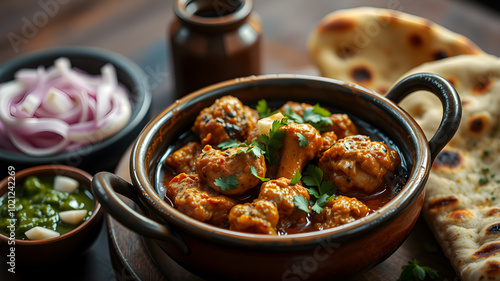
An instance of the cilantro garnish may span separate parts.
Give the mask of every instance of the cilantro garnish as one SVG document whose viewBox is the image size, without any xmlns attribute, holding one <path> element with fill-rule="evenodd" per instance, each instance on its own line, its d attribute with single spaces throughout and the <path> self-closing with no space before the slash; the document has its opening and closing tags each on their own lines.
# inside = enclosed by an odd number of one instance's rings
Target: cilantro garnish
<svg viewBox="0 0 500 281">
<path fill-rule="evenodd" d="M 321 132 L 325 131 L 325 127 L 328 125 L 332 125 L 333 124 L 332 120 L 328 116 L 324 116 L 318 113 L 319 112 L 325 113 L 323 112 L 327 109 L 325 109 L 319 106 L 320 105 L 315 105 L 314 109 L 309 108 L 304 110 L 304 115 L 303 117 L 305 122 L 309 123 L 311 125 Z"/>
<path fill-rule="evenodd" d="M 305 188 L 308 190 L 309 194 L 316 198 L 316 199 L 312 208 L 316 213 L 320 213 L 324 205 L 329 201 L 335 198 L 335 193 L 337 192 L 337 188 L 336 188 L 331 180 L 327 180 L 323 181 L 323 171 L 319 167 L 312 165 L 308 165 L 304 172 L 304 176 L 301 181 L 307 186 L 309 186 Z"/>
<path fill-rule="evenodd" d="M 230 175 L 232 176 L 217 178 L 219 179 L 215 179 L 214 184 L 219 187 L 224 191 L 228 191 L 232 189 L 235 189 L 239 183 L 240 182 L 236 179 L 236 175 Z"/>
<path fill-rule="evenodd" d="M 325 108 L 321 107 L 318 103 L 313 107 L 313 112 L 318 114 L 324 117 L 328 117 L 332 115 L 330 111 Z"/>
<path fill-rule="evenodd" d="M 300 115 L 293 111 L 289 105 L 286 105 L 285 107 L 285 111 L 283 114 L 283 115 L 291 120 L 296 123 L 305 123 L 304 119 L 300 116 Z"/>
<path fill-rule="evenodd" d="M 277 149 L 281 148 L 283 144 L 282 143 L 282 139 L 286 136 L 286 132 L 279 129 L 288 124 L 287 118 L 279 120 L 274 120 L 268 135 L 263 134 L 258 137 L 258 141 L 263 144 L 263 148 L 266 159 L 268 163 L 273 164 L 278 164 L 279 158 L 273 157 Z"/>
<path fill-rule="evenodd" d="M 252 175 L 259 179 L 263 182 L 269 181 L 271 179 L 269 178 L 261 177 L 257 175 L 257 172 L 255 167 L 253 166 L 250 167 L 251 173 Z"/>
<path fill-rule="evenodd" d="M 279 111 L 271 111 L 271 110 L 268 106 L 267 101 L 264 99 L 260 99 L 257 104 L 256 109 L 258 113 L 260 118 L 264 118 L 275 114 L 275 113 Z"/>
<path fill-rule="evenodd" d="M 325 126 L 333 124 L 332 120 L 328 117 L 332 114 L 328 110 L 322 107 L 318 103 L 312 108 L 306 108 L 304 111 L 303 116 L 301 116 L 292 110 L 290 106 L 285 106 L 285 112 L 282 114 L 294 122 L 299 123 L 308 123 L 314 127 L 321 132 L 325 131 Z"/>
<path fill-rule="evenodd" d="M 429 267 L 425 266 L 420 266 L 418 260 L 414 259 L 410 260 L 407 265 L 402 266 L 402 271 L 400 276 L 398 280 L 396 281 L 411 281 L 424 280 L 427 276 L 431 279 L 435 279 L 438 275 L 437 271 Z"/>
<path fill-rule="evenodd" d="M 309 207 L 309 203 L 307 199 L 302 195 L 295 195 L 294 198 L 294 204 L 298 209 L 303 211 L 307 213 L 310 213 Z M 295 184 L 299 183 L 302 177 L 301 173 L 298 171 L 296 171 L 295 174 L 291 180 L 291 184 Z"/>
<path fill-rule="evenodd" d="M 303 211 L 307 213 L 310 213 L 308 201 L 303 195 L 295 195 L 294 198 L 294 204 L 298 209 Z"/>
<path fill-rule="evenodd" d="M 256 158 L 258 158 L 265 153 L 263 145 L 261 144 L 256 141 L 252 141 L 250 145 L 245 143 L 241 143 L 234 139 L 230 139 L 230 140 L 223 142 L 218 145 L 218 148 L 225 150 L 231 148 L 240 147 L 244 147 L 248 148 L 245 150 L 241 150 L 237 152 L 232 156 L 234 156 L 241 153 L 252 153 L 252 155 Z"/>
<path fill-rule="evenodd" d="M 237 147 L 245 147 L 248 149 L 238 151 L 235 155 L 242 153 L 251 153 L 254 157 L 258 158 L 262 155 L 266 155 L 265 156 L 267 163 L 272 164 L 276 164 L 279 162 L 279 158 L 273 157 L 277 149 L 282 148 L 282 140 L 285 136 L 286 132 L 279 129 L 288 124 L 288 118 L 284 118 L 280 120 L 274 120 L 268 135 L 264 134 L 260 135 L 257 140 L 253 140 L 250 144 L 243 143 L 239 143 L 237 140 L 233 139 L 223 142 L 218 145 L 218 148 L 225 150 L 225 149 Z"/>
<path fill-rule="evenodd" d="M 291 184 L 293 185 L 298 183 L 301 179 L 302 176 L 301 175 L 299 171 L 296 171 L 295 175 L 294 176 L 291 180 Z"/>
<path fill-rule="evenodd" d="M 218 148 L 222 149 L 223 150 L 230 149 L 228 148 L 242 147 L 249 146 L 245 143 L 241 143 L 239 142 L 235 139 L 230 139 L 230 140 L 223 142 L 219 144 L 218 143 Z"/>
<path fill-rule="evenodd" d="M 299 146 L 301 147 L 305 147 L 309 145 L 309 143 L 305 136 L 304 135 L 300 133 L 296 133 L 297 136 L 299 141 Z"/>
</svg>

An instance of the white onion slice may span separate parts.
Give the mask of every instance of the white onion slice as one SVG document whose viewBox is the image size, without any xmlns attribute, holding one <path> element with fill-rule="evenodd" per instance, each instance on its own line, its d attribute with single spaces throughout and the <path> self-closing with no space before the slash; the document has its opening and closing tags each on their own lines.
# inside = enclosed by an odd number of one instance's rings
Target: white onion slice
<svg viewBox="0 0 500 281">
<path fill-rule="evenodd" d="M 93 76 L 71 68 L 70 61 L 66 58 L 60 58 L 55 61 L 54 66 L 47 69 L 40 67 L 35 70 L 31 69 L 21 69 L 15 75 L 16 79 L 0 85 L 0 148 L 19 151 L 30 155 L 41 156 L 79 148 L 87 144 L 100 141 L 111 136 L 124 127 L 130 118 L 132 111 L 127 91 L 118 83 L 115 68 L 110 64 L 104 65 L 101 69 L 101 76 Z"/>
</svg>

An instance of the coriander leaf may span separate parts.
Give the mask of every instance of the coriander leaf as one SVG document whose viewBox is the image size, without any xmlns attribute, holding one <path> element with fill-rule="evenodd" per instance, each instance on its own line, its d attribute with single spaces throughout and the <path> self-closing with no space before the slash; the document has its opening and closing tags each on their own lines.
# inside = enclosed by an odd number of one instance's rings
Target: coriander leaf
<svg viewBox="0 0 500 281">
<path fill-rule="evenodd" d="M 313 165 L 309 165 L 305 168 L 304 175 L 301 181 L 307 186 L 306 188 L 311 196 L 317 198 L 311 209 L 317 213 L 321 212 L 324 205 L 329 201 L 334 199 L 337 189 L 331 180 L 323 181 L 323 171 L 318 167 Z"/>
<path fill-rule="evenodd" d="M 414 275 L 416 279 L 420 280 L 424 280 L 425 278 L 426 273 L 424 269 L 422 267 L 418 266 L 414 267 L 412 270 L 413 277 Z"/>
<path fill-rule="evenodd" d="M 272 111 L 271 110 L 268 106 L 267 101 L 264 99 L 260 99 L 257 104 L 256 109 L 258 113 L 260 118 L 264 118 L 275 114 L 279 112 L 278 110 Z"/>
<path fill-rule="evenodd" d="M 245 147 L 248 149 L 244 150 L 240 150 L 236 152 L 236 153 L 231 156 L 234 156 L 243 153 L 252 153 L 252 155 L 256 158 L 258 158 L 265 153 L 264 149 L 261 148 L 261 144 L 254 140 L 250 145 L 249 145 L 245 143 L 240 143 L 236 140 L 235 139 L 231 139 L 229 140 L 221 143 L 217 146 L 221 149 L 224 150 L 231 148 L 241 147 Z"/>
<path fill-rule="evenodd" d="M 230 175 L 232 176 L 217 178 L 219 179 L 215 179 L 214 184 L 219 187 L 222 189 L 220 190 L 228 191 L 232 189 L 235 189 L 239 183 L 240 182 L 236 179 L 236 175 Z"/>
<path fill-rule="evenodd" d="M 272 128 L 270 132 L 271 133 L 277 134 L 282 133 L 283 135 L 287 133 L 286 132 L 278 129 L 288 124 L 288 119 L 284 118 L 279 120 L 274 120 L 272 124 Z"/>
<path fill-rule="evenodd" d="M 259 142 L 257 140 L 253 140 L 250 145 L 249 152 L 251 152 L 254 157 L 257 158 L 261 158 L 259 157 L 265 154 L 265 147 Z"/>
<path fill-rule="evenodd" d="M 328 117 L 331 116 L 331 112 L 325 108 L 321 107 L 318 103 L 314 106 L 313 111 L 313 112 L 318 114 L 324 117 Z"/>
<path fill-rule="evenodd" d="M 296 133 L 297 136 L 299 141 L 299 146 L 302 147 L 307 147 L 309 144 L 308 140 L 306 138 L 303 134 L 299 133 Z"/>
<path fill-rule="evenodd" d="M 337 188 L 336 187 L 331 180 L 327 180 L 322 182 L 319 188 L 320 193 L 323 194 L 329 194 L 329 195 L 333 194 L 337 192 Z"/>
<path fill-rule="evenodd" d="M 265 156 L 268 163 L 272 164 L 276 164 L 280 159 L 273 157 L 276 150 L 282 147 L 282 139 L 286 136 L 286 132 L 279 129 L 288 124 L 288 119 L 284 118 L 280 120 L 274 120 L 268 135 L 263 134 L 258 137 L 258 141 L 262 143 L 265 148 Z"/>
<path fill-rule="evenodd" d="M 285 112 L 282 114 L 286 117 L 287 117 L 294 122 L 299 123 L 305 123 L 304 119 L 298 114 L 292 110 L 290 106 L 288 105 L 285 106 Z"/>
<path fill-rule="evenodd" d="M 312 188 L 305 187 L 308 191 L 310 195 L 314 196 L 315 198 L 319 198 L 320 196 L 320 195 L 316 189 Z"/>
<path fill-rule="evenodd" d="M 303 211 L 307 213 L 310 213 L 308 201 L 303 195 L 295 195 L 294 198 L 294 204 L 298 209 Z"/>
<path fill-rule="evenodd" d="M 407 265 L 402 266 L 402 271 L 400 276 L 398 280 L 396 281 L 413 281 L 424 280 L 427 276 L 432 279 L 435 279 L 438 275 L 437 271 L 426 266 L 420 266 L 418 260 L 414 259 L 413 259 L 409 261 Z"/>
<path fill-rule="evenodd" d="M 258 113 L 260 118 L 264 118 L 269 116 L 271 115 L 271 111 L 267 104 L 267 101 L 264 99 L 262 99 L 257 102 L 257 104 L 256 109 Z"/>
<path fill-rule="evenodd" d="M 308 165 L 305 170 L 303 180 L 302 180 L 306 185 L 310 186 L 314 186 L 318 188 L 320 188 L 323 177 L 323 172 L 319 167 L 312 165 Z"/>
<path fill-rule="evenodd" d="M 322 209 L 322 208 L 327 202 L 328 196 L 329 198 L 328 194 L 322 194 L 316 201 L 313 207 L 313 209 L 317 214 L 321 213 Z"/>
<path fill-rule="evenodd" d="M 291 180 L 291 184 L 294 185 L 298 183 L 301 179 L 302 176 L 301 175 L 299 171 L 296 171 L 295 174 Z"/>
<path fill-rule="evenodd" d="M 317 204 L 317 202 L 312 206 L 312 210 L 318 214 L 320 214 L 322 212 L 323 208 Z"/>
<path fill-rule="evenodd" d="M 257 175 L 257 172 L 255 167 L 253 166 L 250 167 L 251 173 L 252 175 L 259 179 L 263 182 L 269 181 L 271 179 L 269 178 L 261 177 Z"/>
<path fill-rule="evenodd" d="M 235 139 L 230 139 L 230 140 L 223 142 L 217 145 L 217 147 L 223 150 L 225 150 L 229 148 L 233 148 L 237 147 L 248 146 L 248 145 L 244 143 L 240 143 Z"/>
<path fill-rule="evenodd" d="M 428 276 L 432 279 L 434 279 L 438 277 L 438 271 L 431 268 L 427 266 L 421 266 L 421 268 L 423 268 Z"/>
<path fill-rule="evenodd" d="M 314 127 L 319 131 L 321 132 L 325 131 L 325 126 L 328 125 L 332 125 L 333 121 L 328 117 L 326 117 L 314 112 L 314 109 L 309 108 L 304 110 L 304 115 L 303 117 L 304 121 L 310 124 Z"/>
</svg>

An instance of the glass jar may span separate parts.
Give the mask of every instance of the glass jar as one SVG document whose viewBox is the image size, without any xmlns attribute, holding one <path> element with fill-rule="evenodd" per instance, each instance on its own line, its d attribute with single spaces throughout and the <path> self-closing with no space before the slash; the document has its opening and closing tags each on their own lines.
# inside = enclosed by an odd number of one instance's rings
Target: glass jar
<svg viewBox="0 0 500 281">
<path fill-rule="evenodd" d="M 176 98 L 179 98 L 195 90 L 214 83 L 234 78 L 260 74 L 261 70 L 260 51 L 262 29 L 259 17 L 253 11 L 253 4 L 251 0 L 176 0 L 174 6 L 176 16 L 169 28 L 169 36 L 176 87 Z"/>
</svg>

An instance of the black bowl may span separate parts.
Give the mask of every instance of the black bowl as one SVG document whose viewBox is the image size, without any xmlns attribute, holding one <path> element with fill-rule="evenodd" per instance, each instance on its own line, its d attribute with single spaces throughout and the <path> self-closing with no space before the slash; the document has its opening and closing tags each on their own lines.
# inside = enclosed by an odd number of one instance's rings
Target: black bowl
<svg viewBox="0 0 500 281">
<path fill-rule="evenodd" d="M 64 47 L 60 48 L 50 49 L 15 58 L 0 66 L 0 84 L 14 79 L 15 72 L 23 68 L 36 68 L 41 65 L 47 67 L 53 65 L 56 58 L 65 57 L 69 59 L 72 66 L 80 69 L 92 75 L 100 74 L 101 67 L 107 63 L 111 63 L 115 67 L 118 80 L 131 94 L 132 112 L 130 120 L 119 132 L 104 140 L 72 151 L 45 156 L 33 156 L 0 149 L 0 171 L 7 171 L 7 166 L 13 166 L 18 170 L 45 164 L 59 164 L 77 167 L 93 174 L 102 170 L 112 171 L 127 148 L 136 138 L 149 119 L 152 96 L 150 89 L 147 85 L 144 72 L 132 61 L 118 54 L 96 48 L 82 47 Z"/>
</svg>

